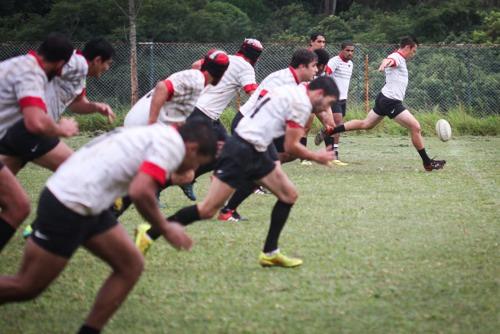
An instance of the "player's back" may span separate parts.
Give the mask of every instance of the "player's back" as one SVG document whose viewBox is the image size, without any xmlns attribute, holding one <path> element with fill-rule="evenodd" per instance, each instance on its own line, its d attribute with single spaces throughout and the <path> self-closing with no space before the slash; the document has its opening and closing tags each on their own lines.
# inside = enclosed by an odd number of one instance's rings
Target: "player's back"
<svg viewBox="0 0 500 334">
<path fill-rule="evenodd" d="M 295 72 L 293 68 L 289 67 L 272 73 L 265 78 L 260 84 L 256 91 L 252 94 L 248 101 L 239 109 L 241 113 L 246 116 L 258 100 L 260 96 L 264 96 L 267 92 L 279 87 L 290 85 L 297 85 L 300 83 Z"/>
<path fill-rule="evenodd" d="M 212 119 L 217 120 L 227 106 L 235 96 L 238 90 L 242 88 L 250 87 L 254 89 L 256 85 L 255 78 L 255 72 L 253 66 L 241 56 L 233 55 L 229 55 L 229 66 L 219 83 L 215 86 L 211 85 L 207 86 L 196 103 L 196 107 L 199 109 Z"/>
</svg>

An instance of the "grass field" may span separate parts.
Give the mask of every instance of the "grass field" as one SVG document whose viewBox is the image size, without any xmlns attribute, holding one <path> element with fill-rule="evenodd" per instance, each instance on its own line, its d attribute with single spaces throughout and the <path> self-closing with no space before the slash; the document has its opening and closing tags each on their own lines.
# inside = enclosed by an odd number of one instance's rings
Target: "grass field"
<svg viewBox="0 0 500 334">
<path fill-rule="evenodd" d="M 429 154 L 449 161 L 444 171 L 425 173 L 408 137 L 349 136 L 343 138 L 341 157 L 352 164 L 343 168 L 306 167 L 295 162 L 285 165 L 285 169 L 298 188 L 300 196 L 282 235 L 280 246 L 284 252 L 302 257 L 305 265 L 295 269 L 262 269 L 257 263 L 257 256 L 263 243 L 274 198 L 269 195 L 255 195 L 239 209 L 250 220 L 239 223 L 225 223 L 212 220 L 195 224 L 188 229 L 197 243 L 191 253 L 177 253 L 162 240 L 154 245 L 146 259 L 146 269 L 138 285 L 105 329 L 105 333 L 498 333 L 500 320 L 500 137 L 459 137 L 444 144 L 433 138 L 426 138 Z M 0 333 L 74 333 L 79 327 L 91 305 L 95 294 L 109 269 L 83 250 L 79 250 L 58 281 L 36 301 L 0 306 Z M 21 256 L 23 242 L 19 232 L 0 256 L 1 274 L 15 273 Z M 46 171 L 31 166 L 20 174 L 20 178 L 34 200 L 48 175 Z M 189 203 L 177 187 L 161 194 L 168 214 Z M 122 217 L 122 222 L 130 232 L 141 221 L 136 211 L 132 209 Z M 203 176 L 196 185 L 197 195 L 202 198 L 208 186 L 208 176 Z M 81 137 L 71 143 L 76 147 L 88 139 Z"/>
</svg>

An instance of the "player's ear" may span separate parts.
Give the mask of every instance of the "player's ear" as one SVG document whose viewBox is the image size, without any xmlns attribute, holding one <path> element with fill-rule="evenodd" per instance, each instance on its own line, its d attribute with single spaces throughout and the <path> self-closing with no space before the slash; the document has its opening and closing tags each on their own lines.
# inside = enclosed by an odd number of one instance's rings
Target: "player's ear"
<svg viewBox="0 0 500 334">
<path fill-rule="evenodd" d="M 195 142 L 191 142 L 189 141 L 185 143 L 186 151 L 186 155 L 192 156 L 196 156 L 198 153 L 199 147 L 199 143 Z"/>
</svg>

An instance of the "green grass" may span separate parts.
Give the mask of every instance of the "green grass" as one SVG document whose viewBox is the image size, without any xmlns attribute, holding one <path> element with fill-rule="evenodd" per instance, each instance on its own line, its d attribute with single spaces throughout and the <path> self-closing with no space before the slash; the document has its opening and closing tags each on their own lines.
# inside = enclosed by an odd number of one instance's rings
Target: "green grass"
<svg viewBox="0 0 500 334">
<path fill-rule="evenodd" d="M 212 220 L 195 224 L 187 229 L 197 243 L 191 253 L 178 253 L 161 240 L 154 245 L 146 260 L 146 269 L 140 281 L 125 303 L 106 328 L 105 333 L 496 333 L 500 327 L 500 161 L 498 137 L 460 137 L 444 144 L 431 137 L 426 139 L 429 153 L 448 160 L 444 171 L 425 173 L 408 137 L 377 135 L 343 136 L 340 156 L 351 164 L 347 167 L 325 168 L 317 165 L 306 167 L 294 162 L 285 165 L 285 170 L 298 188 L 300 195 L 282 235 L 280 246 L 284 252 L 302 257 L 305 265 L 295 269 L 264 269 L 259 267 L 256 260 L 268 228 L 269 215 L 275 199 L 269 195 L 254 195 L 239 209 L 250 221 L 238 223 L 225 223 Z M 82 322 L 102 281 L 109 272 L 108 268 L 85 251 L 79 250 L 59 279 L 36 301 L 0 306 L 0 333 L 73 333 Z M 19 232 L 0 256 L 0 266 L 2 274 L 15 273 L 21 257 L 23 242 Z M 49 173 L 39 168 L 29 167 L 19 176 L 34 201 Z M 167 205 L 166 214 L 190 204 L 176 187 L 162 193 L 162 203 Z M 134 208 L 123 216 L 122 222 L 130 232 L 141 220 Z M 202 198 L 207 191 L 208 175 L 196 182 L 197 195 Z M 88 139 L 81 137 L 71 142 L 75 147 Z"/>
<path fill-rule="evenodd" d="M 438 120 L 442 118 L 447 119 L 451 124 L 453 135 L 458 136 L 464 135 L 483 136 L 495 136 L 500 135 L 500 115 L 492 115 L 484 117 L 480 117 L 472 111 L 460 107 L 456 107 L 445 113 L 435 110 L 412 110 L 421 125 L 424 136 L 431 136 L 435 135 L 435 125 Z M 76 118 L 80 126 L 80 130 L 84 132 L 99 132 L 105 130 L 109 130 L 118 125 L 122 125 L 126 114 L 129 110 L 127 107 L 115 108 L 117 119 L 113 125 L 107 124 L 106 120 L 103 116 L 95 114 L 89 115 L 77 115 Z M 405 135 L 408 131 L 397 124 L 397 123 L 386 118 L 374 129 L 369 133 L 376 134 Z M 357 119 L 363 119 L 367 116 L 364 110 L 364 106 L 351 104 L 348 108 L 346 120 Z M 222 114 L 221 121 L 229 130 L 230 125 L 235 113 L 234 108 L 229 108 Z M 319 121 L 316 118 L 312 128 L 312 133 L 316 133 L 320 127 Z M 364 133 L 361 131 L 354 133 Z"/>
</svg>

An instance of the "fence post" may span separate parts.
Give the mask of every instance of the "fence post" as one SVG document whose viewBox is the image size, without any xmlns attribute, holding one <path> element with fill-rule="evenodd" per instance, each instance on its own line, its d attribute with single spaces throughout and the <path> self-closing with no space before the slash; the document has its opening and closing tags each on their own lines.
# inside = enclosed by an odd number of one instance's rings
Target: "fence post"
<svg viewBox="0 0 500 334">
<path fill-rule="evenodd" d="M 155 86 L 154 73 L 154 43 L 152 42 L 151 41 L 149 45 L 150 47 L 150 76 L 149 74 L 150 80 L 150 91 Z"/>
<path fill-rule="evenodd" d="M 365 81 L 365 112 L 368 113 L 369 111 L 369 58 L 367 53 L 365 56 L 365 69 L 364 73 Z"/>
</svg>

